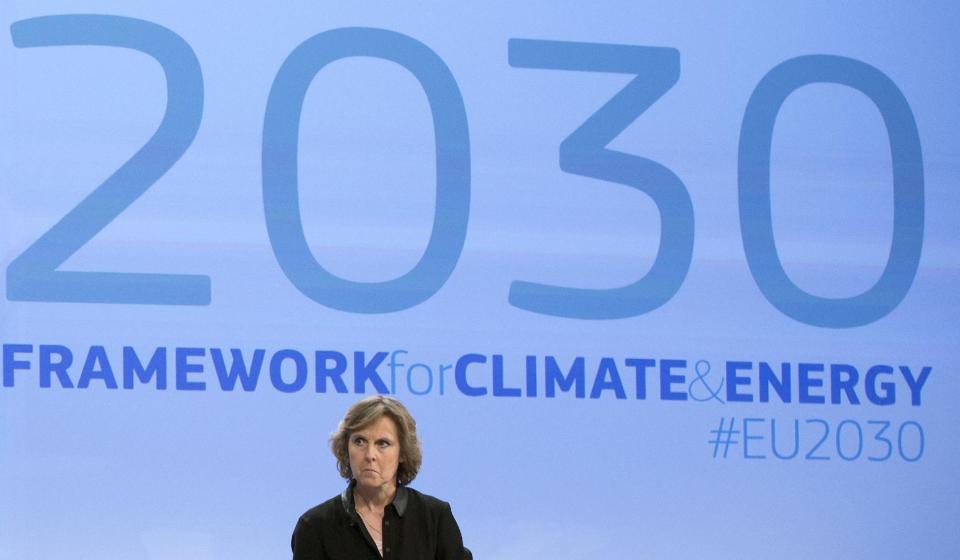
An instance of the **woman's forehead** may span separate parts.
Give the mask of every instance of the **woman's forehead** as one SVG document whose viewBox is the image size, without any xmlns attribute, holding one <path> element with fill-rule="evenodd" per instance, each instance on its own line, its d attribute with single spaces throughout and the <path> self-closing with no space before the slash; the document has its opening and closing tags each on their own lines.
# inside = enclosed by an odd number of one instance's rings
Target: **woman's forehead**
<svg viewBox="0 0 960 560">
<path fill-rule="evenodd" d="M 398 431 L 396 423 L 392 418 L 387 415 L 381 415 L 368 424 L 353 431 L 354 434 L 361 434 L 369 436 L 391 436 L 396 437 Z"/>
</svg>

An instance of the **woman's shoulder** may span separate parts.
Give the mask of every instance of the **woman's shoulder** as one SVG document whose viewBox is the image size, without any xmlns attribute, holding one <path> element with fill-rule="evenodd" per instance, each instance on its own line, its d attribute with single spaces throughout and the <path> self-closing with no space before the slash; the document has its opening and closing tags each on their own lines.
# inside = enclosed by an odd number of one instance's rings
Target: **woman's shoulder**
<svg viewBox="0 0 960 560">
<path fill-rule="evenodd" d="M 344 510 L 341 495 L 337 495 L 309 509 L 302 514 L 299 519 L 300 523 L 304 524 L 321 523 L 328 521 L 332 521 L 341 517 Z"/>
<path fill-rule="evenodd" d="M 425 510 L 429 512 L 444 512 L 450 510 L 450 504 L 443 500 L 428 494 L 423 493 L 415 489 L 406 486 L 406 490 L 410 496 L 409 500 L 416 503 Z"/>
<path fill-rule="evenodd" d="M 412 508 L 421 512 L 422 518 L 429 530 L 434 532 L 438 541 L 438 546 L 446 552 L 437 557 L 450 558 L 462 558 L 472 560 L 472 554 L 463 546 L 461 532 L 452 512 L 450 504 L 443 500 L 413 489 L 408 489 L 409 502 L 417 505 Z"/>
</svg>

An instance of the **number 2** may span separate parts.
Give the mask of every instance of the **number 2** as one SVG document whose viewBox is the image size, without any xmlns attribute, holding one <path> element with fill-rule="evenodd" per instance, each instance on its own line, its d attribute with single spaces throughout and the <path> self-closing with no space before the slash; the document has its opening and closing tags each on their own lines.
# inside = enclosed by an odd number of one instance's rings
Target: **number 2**
<svg viewBox="0 0 960 560">
<path fill-rule="evenodd" d="M 58 267 L 126 209 L 177 162 L 195 138 L 201 120 L 203 100 L 203 82 L 199 63 L 192 49 L 179 35 L 157 24 L 125 17 L 102 15 L 63 15 L 33 18 L 16 22 L 11 27 L 12 38 L 16 47 L 99 45 L 132 49 L 156 58 L 165 72 L 167 84 L 167 107 L 162 122 L 148 142 L 122 166 L 14 260 L 7 268 L 7 296 L 9 300 L 60 302 L 208 305 L 211 298 L 210 277 L 201 275 L 58 271 Z"/>
</svg>

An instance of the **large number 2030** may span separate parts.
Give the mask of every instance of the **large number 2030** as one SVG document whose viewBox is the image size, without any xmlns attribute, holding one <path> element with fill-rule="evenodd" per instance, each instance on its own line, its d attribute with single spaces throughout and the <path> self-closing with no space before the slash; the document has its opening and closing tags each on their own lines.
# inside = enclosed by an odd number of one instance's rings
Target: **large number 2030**
<svg viewBox="0 0 960 560">
<path fill-rule="evenodd" d="M 304 41 L 284 61 L 274 81 L 266 106 L 262 142 L 263 202 L 270 243 L 283 272 L 299 290 L 314 301 L 337 310 L 360 313 L 385 313 L 410 308 L 436 294 L 454 270 L 464 244 L 470 204 L 470 151 L 466 112 L 456 80 L 444 62 L 428 46 L 407 36 L 382 29 L 348 28 L 325 31 Z M 911 109 L 897 86 L 878 69 L 853 59 L 825 54 L 793 58 L 770 70 L 754 91 L 743 117 L 739 151 L 739 190 L 741 233 L 749 267 L 764 296 L 784 314 L 807 324 L 838 328 L 868 324 L 890 313 L 904 298 L 918 269 L 924 226 L 923 170 L 919 137 Z M 300 116 L 307 89 L 314 77 L 330 62 L 357 56 L 377 57 L 401 65 L 419 81 L 430 105 L 435 133 L 437 185 L 433 227 L 424 255 L 406 274 L 385 282 L 353 282 L 332 275 L 317 262 L 305 239 L 299 206 L 297 168 Z M 787 277 L 776 250 L 770 208 L 770 152 L 774 124 L 783 101 L 796 89 L 818 81 L 845 85 L 863 92 L 878 108 L 888 131 L 893 170 L 894 214 L 891 251 L 882 275 L 868 291 L 848 298 L 822 298 L 803 291 Z M 150 22 L 117 16 L 67 15 L 35 18 L 13 23 L 11 30 L 16 47 L 96 45 L 132 48 L 158 60 L 167 79 L 167 108 L 161 124 L 148 142 L 127 162 L 17 258 L 7 269 L 7 296 L 10 300 L 190 305 L 207 305 L 211 298 L 210 278 L 202 275 L 145 274 L 59 271 L 58 267 L 115 218 L 170 169 L 190 145 L 199 127 L 203 101 L 203 81 L 199 63 L 189 45 L 176 33 Z M 513 38 L 508 44 L 509 64 L 518 68 L 617 73 L 637 76 L 560 144 L 560 166 L 563 171 L 632 187 L 651 197 L 661 215 L 660 246 L 653 265 L 644 277 L 628 285 L 606 289 L 585 289 L 516 282 L 510 287 L 509 302 L 516 307 L 547 315 L 586 319 L 613 319 L 640 315 L 663 305 L 679 290 L 691 263 L 694 237 L 694 210 L 684 183 L 665 166 L 642 157 L 612 150 L 605 147 L 678 81 L 681 69 L 676 49 Z"/>
</svg>

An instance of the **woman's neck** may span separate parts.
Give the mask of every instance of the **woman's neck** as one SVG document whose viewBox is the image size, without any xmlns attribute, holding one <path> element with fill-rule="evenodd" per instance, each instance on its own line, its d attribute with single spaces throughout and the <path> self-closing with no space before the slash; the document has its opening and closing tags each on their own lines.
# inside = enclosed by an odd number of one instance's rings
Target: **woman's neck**
<svg viewBox="0 0 960 560">
<path fill-rule="evenodd" d="M 393 501 L 397 491 L 396 485 L 385 485 L 373 488 L 370 488 L 357 484 L 354 489 L 354 500 L 356 505 L 374 510 L 381 511 L 389 504 Z"/>
</svg>

